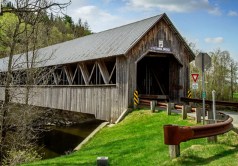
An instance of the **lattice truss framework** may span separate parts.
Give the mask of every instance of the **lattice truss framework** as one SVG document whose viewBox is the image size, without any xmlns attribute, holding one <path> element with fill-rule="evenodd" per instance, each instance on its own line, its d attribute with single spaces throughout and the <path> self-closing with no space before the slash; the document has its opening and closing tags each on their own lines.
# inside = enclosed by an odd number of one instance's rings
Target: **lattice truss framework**
<svg viewBox="0 0 238 166">
<path fill-rule="evenodd" d="M 11 73 L 12 79 L 11 85 L 93 85 L 112 84 L 116 84 L 116 58 L 109 58 L 111 59 L 98 60 L 82 62 L 64 65 L 55 66 L 39 68 L 35 68 L 30 70 L 16 70 Z M 0 75 L 0 85 L 4 85 L 6 81 L 6 72 L 2 72 Z"/>
</svg>

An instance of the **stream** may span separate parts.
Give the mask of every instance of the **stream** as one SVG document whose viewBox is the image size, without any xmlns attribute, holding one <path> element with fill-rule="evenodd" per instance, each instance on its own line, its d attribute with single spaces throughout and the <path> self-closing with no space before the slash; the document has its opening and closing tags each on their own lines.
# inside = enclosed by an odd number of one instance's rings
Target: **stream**
<svg viewBox="0 0 238 166">
<path fill-rule="evenodd" d="M 39 152 L 42 156 L 42 159 L 47 159 L 56 157 L 67 154 L 73 151 L 76 146 L 78 145 L 92 132 L 102 123 L 102 121 L 96 120 L 93 121 L 84 123 L 72 126 L 68 126 L 60 127 L 55 126 L 47 127 L 48 131 L 44 131 L 41 135 L 41 137 L 38 141 L 39 148 L 40 147 L 41 147 Z"/>
</svg>

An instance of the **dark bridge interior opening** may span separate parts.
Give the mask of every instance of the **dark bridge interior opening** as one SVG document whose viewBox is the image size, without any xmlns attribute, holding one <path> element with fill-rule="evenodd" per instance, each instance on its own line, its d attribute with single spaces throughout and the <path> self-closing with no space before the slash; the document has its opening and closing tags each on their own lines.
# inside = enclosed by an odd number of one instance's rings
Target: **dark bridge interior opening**
<svg viewBox="0 0 238 166">
<path fill-rule="evenodd" d="M 169 58 L 167 57 L 152 57 L 148 56 L 139 61 L 137 65 L 137 89 L 139 93 L 139 94 L 150 95 L 169 95 Z"/>
</svg>

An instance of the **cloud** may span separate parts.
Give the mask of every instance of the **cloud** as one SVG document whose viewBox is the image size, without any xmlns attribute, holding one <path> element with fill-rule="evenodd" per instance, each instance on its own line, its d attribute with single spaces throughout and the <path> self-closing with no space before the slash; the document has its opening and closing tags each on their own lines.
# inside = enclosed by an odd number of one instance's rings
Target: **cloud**
<svg viewBox="0 0 238 166">
<path fill-rule="evenodd" d="M 205 42 L 208 43 L 215 44 L 219 44 L 224 42 L 224 38 L 223 37 L 219 37 L 211 38 L 207 37 L 209 38 L 205 38 Z"/>
<path fill-rule="evenodd" d="M 216 7 L 209 9 L 208 12 L 209 13 L 213 15 L 219 16 L 222 15 L 222 12 L 221 12 L 219 7 Z"/>
<path fill-rule="evenodd" d="M 102 0 L 103 2 L 107 4 L 112 2 L 114 0 Z"/>
<path fill-rule="evenodd" d="M 87 0 L 71 0 L 71 2 L 71 3 L 67 8 L 71 10 L 74 9 L 78 8 L 76 7 L 84 6 L 88 4 Z M 70 0 L 57 0 L 57 2 L 61 3 L 65 3 L 70 1 Z"/>
<path fill-rule="evenodd" d="M 176 12 L 190 12 L 200 10 L 204 10 L 208 11 L 208 13 L 215 15 L 221 15 L 220 9 L 218 7 L 214 6 L 212 6 L 209 2 L 209 0 L 125 0 L 128 8 L 131 9 L 146 10 L 159 9 L 163 11 Z"/>
<path fill-rule="evenodd" d="M 235 11 L 230 10 L 227 15 L 230 16 L 238 16 L 238 13 Z"/>
<path fill-rule="evenodd" d="M 77 19 L 79 19 L 79 16 L 82 20 L 83 21 L 87 21 L 90 27 L 90 29 L 94 32 L 99 32 L 110 28 L 113 27 L 121 25 L 125 23 L 125 20 L 121 19 L 119 16 L 113 15 L 110 13 L 97 7 L 98 6 L 89 5 L 88 6 L 84 6 L 80 7 L 73 11 L 70 12 L 72 12 L 71 14 L 72 18 Z M 73 20 L 76 22 L 77 22 L 77 20 Z"/>
</svg>

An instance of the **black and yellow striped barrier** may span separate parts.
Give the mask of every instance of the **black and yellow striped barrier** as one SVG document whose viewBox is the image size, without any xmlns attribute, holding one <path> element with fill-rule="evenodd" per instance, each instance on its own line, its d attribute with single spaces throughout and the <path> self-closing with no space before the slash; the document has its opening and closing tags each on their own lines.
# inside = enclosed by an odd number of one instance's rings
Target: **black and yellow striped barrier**
<svg viewBox="0 0 238 166">
<path fill-rule="evenodd" d="M 187 96 L 188 98 L 192 98 L 192 95 L 191 90 L 188 90 Z"/>
<path fill-rule="evenodd" d="M 135 90 L 134 95 L 134 104 L 135 108 L 139 103 L 139 99 L 138 92 L 139 91 Z"/>
</svg>

